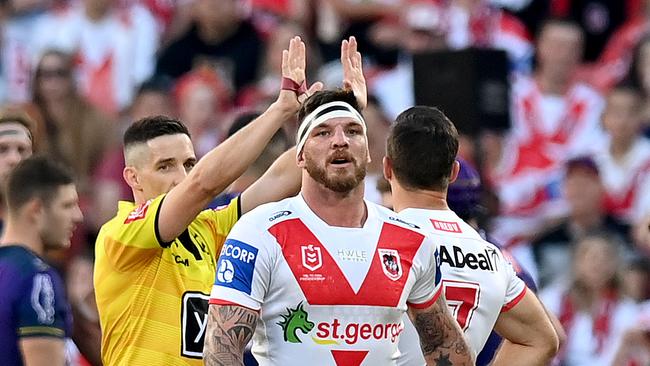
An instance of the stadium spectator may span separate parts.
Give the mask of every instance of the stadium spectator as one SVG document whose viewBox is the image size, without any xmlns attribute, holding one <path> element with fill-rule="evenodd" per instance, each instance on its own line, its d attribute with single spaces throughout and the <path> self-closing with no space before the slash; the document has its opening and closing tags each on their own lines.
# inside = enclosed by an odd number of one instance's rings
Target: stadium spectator
<svg viewBox="0 0 650 366">
<path fill-rule="evenodd" d="M 644 104 L 642 114 L 643 129 L 646 137 L 650 138 L 650 36 L 645 36 L 638 44 L 634 54 L 631 67 L 626 80 L 630 82 L 635 87 L 641 91 L 644 100 Z"/>
<path fill-rule="evenodd" d="M 173 116 L 177 116 L 177 111 L 174 103 L 172 99 L 172 80 L 164 77 L 153 77 L 142 84 L 136 93 L 128 114 L 129 119 L 133 121 L 152 116 L 160 115 Z"/>
<path fill-rule="evenodd" d="M 9 109 L 5 108 L 0 113 L 0 185 L 4 185 L 11 170 L 22 160 L 32 155 L 33 149 L 33 132 L 35 128 L 34 123 L 25 113 L 21 113 L 14 109 Z M 4 189 L 0 195 L 0 233 L 4 227 L 6 198 L 4 195 Z"/>
<path fill-rule="evenodd" d="M 254 83 L 257 79 L 257 75 L 261 59 L 263 47 L 262 41 L 250 21 L 244 18 L 242 2 L 237 0 L 194 0 L 192 27 L 159 54 L 156 73 L 169 76 L 175 79 L 188 72 L 195 67 L 201 65 L 207 65 L 217 70 L 230 87 L 238 93 L 244 86 Z"/>
<path fill-rule="evenodd" d="M 381 192 L 377 188 L 379 180 L 384 180 L 382 166 L 382 162 L 386 149 L 386 141 L 390 127 L 390 121 L 386 116 L 381 106 L 376 98 L 369 96 L 367 106 L 362 113 L 368 129 L 367 133 L 370 156 L 370 162 L 367 168 L 367 174 L 365 180 L 364 198 L 372 203 L 382 204 Z"/>
<path fill-rule="evenodd" d="M 35 70 L 33 102 L 43 117 L 45 141 L 41 150 L 70 166 L 77 177 L 79 193 L 84 197 L 92 196 L 92 191 L 91 177 L 110 147 L 117 142 L 117 136 L 116 123 L 108 118 L 100 111 L 86 102 L 77 92 L 73 76 L 73 60 L 71 55 L 59 51 L 51 50 L 44 53 Z"/>
<path fill-rule="evenodd" d="M 534 294 L 517 275 L 513 267 L 496 246 L 487 242 L 472 227 L 449 208 L 446 198 L 449 185 L 453 183 L 459 175 L 460 165 L 456 160 L 459 142 L 458 133 L 450 120 L 436 108 L 416 106 L 406 110 L 397 118 L 388 138 L 388 146 L 384 164 L 384 174 L 391 184 L 394 208 L 401 218 L 422 228 L 439 244 L 443 291 L 453 313 L 468 339 L 469 346 L 477 353 L 481 351 L 493 328 L 508 340 L 496 357 L 494 365 L 509 365 L 515 363 L 530 365 L 547 365 L 555 356 L 558 346 L 557 335 L 541 304 Z M 401 365 L 424 364 L 424 360 L 417 350 L 418 339 L 410 323 L 405 318 L 405 330 L 400 339 Z M 475 266 L 461 258 L 478 257 L 479 264 Z M 486 260 L 480 265 L 481 256 Z M 459 309 L 471 309 L 468 313 Z"/>
<path fill-rule="evenodd" d="M 0 102 L 15 103 L 24 103 L 30 100 L 30 83 L 32 75 L 32 66 L 35 50 L 34 29 L 46 15 L 52 4 L 52 0 L 7 0 L 0 3 Z"/>
<path fill-rule="evenodd" d="M 186 74 L 177 81 L 174 94 L 180 118 L 188 128 L 193 140 L 193 144 L 198 158 L 203 156 L 223 140 L 226 132 L 228 115 L 232 106 L 230 91 L 225 83 L 214 70 L 205 65 Z"/>
<path fill-rule="evenodd" d="M 387 364 L 394 362 L 403 314 L 407 312 L 420 336 L 422 349 L 427 362 L 473 364 L 473 353 L 468 347 L 460 329 L 448 310 L 440 291 L 441 286 L 437 250 L 433 241 L 394 217 L 392 212 L 363 200 L 365 171 L 369 156 L 364 120 L 359 113 L 366 104 L 365 83 L 361 71 L 361 57 L 353 43 L 349 46 L 344 42 L 342 62 L 351 64 L 360 89 L 319 91 L 305 101 L 299 113 L 300 121 L 296 160 L 302 172 L 302 190 L 298 196 L 258 208 L 241 219 L 229 235 L 219 261 L 217 276 L 211 296 L 205 348 L 206 365 L 220 365 L 225 358 L 232 364 L 241 363 L 245 346 L 253 337 L 253 354 L 264 364 L 302 365 L 307 352 L 315 365 L 343 364 Z M 313 329 L 311 336 L 316 342 L 302 342 L 300 333 L 307 334 Z M 255 254 L 244 259 L 239 254 L 243 250 Z M 346 342 L 346 349 L 342 350 L 338 342 Z"/>
<path fill-rule="evenodd" d="M 152 75 L 155 65 L 155 55 L 158 45 L 158 36 L 155 21 L 147 9 L 137 3 L 121 9 L 118 2 L 111 0 L 84 0 L 80 2 L 73 2 L 43 21 L 35 30 L 35 45 L 38 57 L 51 48 L 75 55 L 75 73 L 78 79 L 80 92 L 90 103 L 106 113 L 115 115 L 130 105 L 137 87 Z"/>
<path fill-rule="evenodd" d="M 627 259 L 622 274 L 622 289 L 624 294 L 636 303 L 641 303 L 650 299 L 650 261 L 647 257 L 637 254 Z"/>
<path fill-rule="evenodd" d="M 583 70 L 582 78 L 596 88 L 602 91 L 606 91 L 613 86 L 621 82 L 630 71 L 630 67 L 633 61 L 635 50 L 638 50 L 638 45 L 650 30 L 649 22 L 650 14 L 650 1 L 646 0 L 641 1 L 640 11 L 635 14 L 624 24 L 617 29 L 607 42 L 604 49 L 597 60 L 594 65 L 590 65 Z"/>
<path fill-rule="evenodd" d="M 287 151 L 264 177 L 221 210 L 204 209 L 208 203 L 232 183 L 257 158 L 273 135 L 285 122 L 293 118 L 300 105 L 299 100 L 323 86 L 318 82 L 307 91 L 292 86 L 297 82 L 299 86 L 305 79 L 305 47 L 300 38 L 291 39 L 288 51 L 283 51 L 283 76 L 288 79 L 274 104 L 248 126 L 212 150 L 197 162 L 187 128 L 179 121 L 162 116 L 151 117 L 135 122 L 124 134 L 124 150 L 126 166 L 122 175 L 133 191 L 134 202 L 120 202 L 117 215 L 103 226 L 96 241 L 94 283 L 102 331 L 102 358 L 105 364 L 201 364 L 208 295 L 214 280 L 216 260 L 224 239 L 240 215 L 260 204 L 285 197 L 296 192 L 297 172 L 288 172 L 293 166 L 295 152 Z"/>
<path fill-rule="evenodd" d="M 521 241 L 541 228 L 546 220 L 560 217 L 566 213 L 566 205 L 562 201 L 559 188 L 562 176 L 562 167 L 565 160 L 574 156 L 588 153 L 603 140 L 603 133 L 600 127 L 600 117 L 605 103 L 598 93 L 585 84 L 572 82 L 573 77 L 581 58 L 583 43 L 582 30 L 574 23 L 562 20 L 550 19 L 543 26 L 538 41 L 537 66 L 533 77 L 518 77 L 512 88 L 512 127 L 505 139 L 499 161 L 487 162 L 490 181 L 500 200 L 500 215 L 495 224 L 497 229 L 493 234 L 507 246 Z"/>
<path fill-rule="evenodd" d="M 275 26 L 266 39 L 265 49 L 261 63 L 261 69 L 259 81 L 243 90 L 239 95 L 237 99 L 237 105 L 245 108 L 258 109 L 264 109 L 272 102 L 276 92 L 277 86 L 281 81 L 281 60 L 277 56 L 293 36 L 299 35 L 305 42 L 308 48 L 309 59 L 307 61 L 307 73 L 308 79 L 313 75 L 320 62 L 320 58 L 316 50 L 306 32 L 298 23 L 292 22 L 281 22 Z"/>
<path fill-rule="evenodd" d="M 562 0 L 558 1 L 550 1 L 550 16 L 557 18 L 569 19 L 578 23 L 584 31 L 585 37 L 585 45 L 584 60 L 587 62 L 593 62 L 600 56 L 607 42 L 615 31 L 630 19 L 636 18 L 640 14 L 642 0 L 629 0 L 613 1 L 591 0 Z"/>
<path fill-rule="evenodd" d="M 388 117 L 393 120 L 404 110 L 414 105 L 415 101 L 413 82 L 413 68 L 411 58 L 414 54 L 446 49 L 447 45 L 441 16 L 438 8 L 435 4 L 427 2 L 406 3 L 400 19 L 400 26 L 397 30 L 392 32 L 393 42 L 400 45 L 402 54 L 394 68 L 381 72 L 369 81 L 371 93 L 377 97 L 380 103 L 384 108 Z"/>
<path fill-rule="evenodd" d="M 598 166 L 607 197 L 606 202 L 606 211 L 626 224 L 634 224 L 650 213 L 650 142 L 641 135 L 643 98 L 638 90 L 630 86 L 621 85 L 615 87 L 608 93 L 606 107 L 602 117 L 602 121 L 608 137 L 604 145 L 596 151 L 594 159 Z"/>
<path fill-rule="evenodd" d="M 319 0 L 314 3 L 315 21 L 315 37 L 319 44 L 321 53 L 325 62 L 338 65 L 337 59 L 339 55 L 339 40 L 353 35 L 358 39 L 360 50 L 364 50 L 364 57 L 372 60 L 372 62 L 382 65 L 395 64 L 395 52 L 386 52 L 375 40 L 372 34 L 376 25 L 384 20 L 391 21 L 400 13 L 400 7 L 405 4 L 405 0 L 375 0 L 362 2 L 351 0 Z"/>
<path fill-rule="evenodd" d="M 608 214 L 605 210 L 605 191 L 598 168 L 592 158 L 584 156 L 571 159 L 566 164 L 566 171 L 562 186 L 563 195 L 569 205 L 569 214 L 567 218 L 539 233 L 531 243 L 536 265 L 538 282 L 541 288 L 570 276 L 570 255 L 573 251 L 572 244 L 593 231 L 606 231 L 618 236 L 624 240 L 628 240 L 629 227 Z"/>
<path fill-rule="evenodd" d="M 56 271 L 45 262 L 44 255 L 47 249 L 68 246 L 75 225 L 81 222 L 82 215 L 77 202 L 77 196 L 72 176 L 66 169 L 45 157 L 32 157 L 23 161 L 10 173 L 4 195 L 7 199 L 8 214 L 6 226 L 0 242 L 0 280 L 2 284 L 3 294 L 0 304 L 0 314 L 2 326 L 0 330 L 0 364 L 10 366 L 17 365 L 44 365 L 61 366 L 66 365 L 65 352 L 65 339 L 71 336 L 71 315 L 62 280 Z"/>
<path fill-rule="evenodd" d="M 621 344 L 624 331 L 634 324 L 637 316 L 637 309 L 633 302 L 625 297 L 621 292 L 619 274 L 621 259 L 616 238 L 606 234 L 594 233 L 582 237 L 576 242 L 571 265 L 572 275 L 570 279 L 556 284 L 541 292 L 540 296 L 547 308 L 558 317 L 567 334 L 567 340 L 558 357 L 560 363 L 567 366 L 590 365 L 611 365 L 618 349 Z"/>
</svg>

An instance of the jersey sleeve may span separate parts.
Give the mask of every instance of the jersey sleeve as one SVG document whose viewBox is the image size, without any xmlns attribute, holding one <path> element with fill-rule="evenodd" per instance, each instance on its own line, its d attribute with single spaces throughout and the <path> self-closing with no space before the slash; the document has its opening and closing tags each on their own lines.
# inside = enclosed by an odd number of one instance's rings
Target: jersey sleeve
<svg viewBox="0 0 650 366">
<path fill-rule="evenodd" d="M 504 266 L 505 275 L 507 279 L 507 285 L 506 294 L 503 306 L 501 310 L 503 312 L 507 311 L 513 308 L 523 298 L 525 294 L 527 289 L 526 285 L 517 275 L 511 263 L 505 259 L 506 258 L 502 255 Z"/>
<path fill-rule="evenodd" d="M 238 222 L 233 228 L 226 240 L 221 251 L 217 265 L 217 271 L 210 299 L 210 304 L 223 305 L 233 304 L 240 305 L 257 311 L 262 307 L 263 300 L 268 289 L 275 261 L 272 239 L 259 230 L 259 225 L 255 225 L 255 221 L 247 220 Z"/>
<path fill-rule="evenodd" d="M 61 283 L 50 274 L 46 272 L 34 272 L 29 278 L 25 280 L 25 284 L 22 288 L 23 294 L 19 298 L 16 308 L 16 314 L 17 332 L 19 337 L 51 337 L 62 338 L 65 336 L 66 314 L 64 311 L 67 307 Z"/>
<path fill-rule="evenodd" d="M 164 248 L 168 247 L 171 243 L 165 243 L 160 239 L 160 235 L 157 224 L 159 211 L 165 196 L 161 195 L 142 204 L 132 209 L 124 218 L 118 214 L 117 220 L 120 220 L 114 226 L 104 232 L 104 236 L 102 236 L 102 243 L 107 257 L 115 268 L 119 270 L 128 270 L 153 257 L 152 254 Z"/>
<path fill-rule="evenodd" d="M 226 238 L 241 216 L 241 204 L 240 197 L 233 198 L 228 205 L 222 206 L 215 209 L 208 209 L 203 211 L 199 216 L 200 219 L 209 221 L 207 226 L 211 228 L 214 239 L 215 248 L 214 253 L 219 253 Z"/>
<path fill-rule="evenodd" d="M 418 309 L 425 309 L 431 306 L 437 300 L 441 293 L 442 287 L 442 278 L 440 268 L 441 261 L 438 246 L 427 236 L 421 246 L 416 255 L 417 263 L 414 259 L 415 273 L 416 277 L 415 282 L 407 299 L 408 306 Z"/>
</svg>

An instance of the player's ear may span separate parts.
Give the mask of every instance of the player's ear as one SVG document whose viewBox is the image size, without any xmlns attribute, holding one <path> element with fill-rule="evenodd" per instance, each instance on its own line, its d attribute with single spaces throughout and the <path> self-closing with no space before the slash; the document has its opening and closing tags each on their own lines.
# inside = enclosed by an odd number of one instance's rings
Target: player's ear
<svg viewBox="0 0 650 366">
<path fill-rule="evenodd" d="M 452 166 L 451 173 L 449 181 L 449 184 L 453 183 L 457 178 L 461 168 L 460 165 L 460 163 L 456 160 L 455 160 Z"/>
<path fill-rule="evenodd" d="M 383 169 L 383 174 L 385 179 L 390 182 L 392 178 L 393 171 L 392 170 L 392 163 L 389 157 L 385 156 L 384 156 L 382 161 Z"/>
<path fill-rule="evenodd" d="M 44 204 L 41 198 L 33 197 L 23 205 L 20 209 L 20 214 L 27 218 L 32 222 L 36 223 L 36 227 L 40 227 L 41 222 L 44 220 Z"/>
<path fill-rule="evenodd" d="M 131 166 L 128 166 L 124 168 L 123 173 L 123 178 L 125 181 L 132 189 L 137 190 L 141 190 L 141 187 L 139 178 L 138 173 L 136 168 Z"/>
<path fill-rule="evenodd" d="M 297 154 L 296 161 L 298 167 L 302 169 L 303 168 L 305 167 L 304 150 Z"/>
</svg>

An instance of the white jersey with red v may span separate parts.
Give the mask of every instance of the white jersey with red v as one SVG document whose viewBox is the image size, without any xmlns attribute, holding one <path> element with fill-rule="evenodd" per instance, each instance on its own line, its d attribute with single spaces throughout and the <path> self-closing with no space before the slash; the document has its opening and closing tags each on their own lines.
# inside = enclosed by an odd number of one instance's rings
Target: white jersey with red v
<svg viewBox="0 0 650 366">
<path fill-rule="evenodd" d="M 306 354 L 312 365 L 358 366 L 363 365 L 394 365 L 399 355 L 397 344 L 403 328 L 402 318 L 408 306 L 427 308 L 438 298 L 441 288 L 437 246 L 411 225 L 397 218 L 394 212 L 366 201 L 368 216 L 363 228 L 331 227 L 312 212 L 300 195 L 275 203 L 264 205 L 243 216 L 232 230 L 221 252 L 215 283 L 210 300 L 211 304 L 235 304 L 261 311 L 253 341 L 253 353 L 261 365 L 304 365 Z"/>
<path fill-rule="evenodd" d="M 604 145 L 603 149 L 595 154 L 595 160 L 600 171 L 600 175 L 606 190 L 606 198 L 605 207 L 608 212 L 622 221 L 629 223 L 637 222 L 650 212 L 650 141 L 640 136 L 630 147 L 627 153 L 620 159 L 613 157 L 610 152 L 610 142 Z"/>
<path fill-rule="evenodd" d="M 481 351 L 493 328 L 500 313 L 514 307 L 523 297 L 527 288 L 523 281 L 517 277 L 515 271 L 498 247 L 486 241 L 471 227 L 450 210 L 410 209 L 400 211 L 400 218 L 413 223 L 429 231 L 429 236 L 439 247 L 440 252 L 443 292 L 450 310 L 467 336 L 469 344 L 477 354 Z M 408 318 L 405 318 L 405 330 L 400 340 L 399 347 L 402 354 L 398 365 L 424 365 L 425 361 L 420 350 L 417 332 Z"/>
</svg>

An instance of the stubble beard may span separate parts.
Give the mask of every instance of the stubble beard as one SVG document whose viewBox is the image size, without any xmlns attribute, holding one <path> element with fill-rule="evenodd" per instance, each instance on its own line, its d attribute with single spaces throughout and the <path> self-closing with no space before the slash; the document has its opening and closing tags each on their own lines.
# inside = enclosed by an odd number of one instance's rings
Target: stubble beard
<svg viewBox="0 0 650 366">
<path fill-rule="evenodd" d="M 305 168 L 312 179 L 321 184 L 328 189 L 337 193 L 349 193 L 363 182 L 367 172 L 367 163 L 357 164 L 356 160 L 352 162 L 354 169 L 353 174 L 344 176 L 332 174 L 333 175 L 328 175 L 326 168 L 320 166 L 307 154 L 305 154 Z"/>
</svg>

